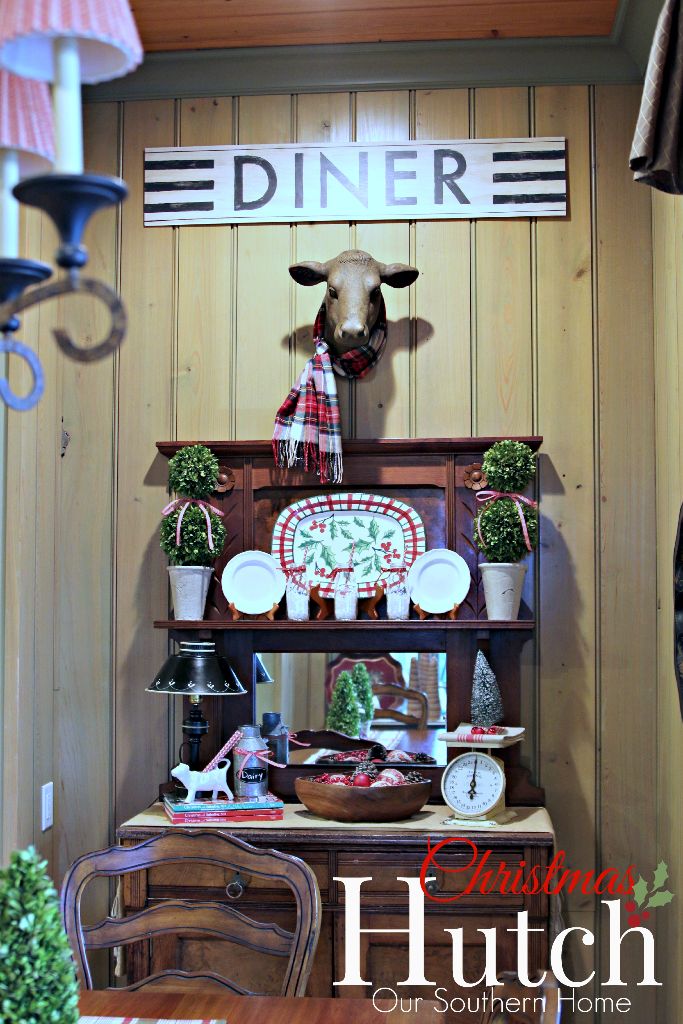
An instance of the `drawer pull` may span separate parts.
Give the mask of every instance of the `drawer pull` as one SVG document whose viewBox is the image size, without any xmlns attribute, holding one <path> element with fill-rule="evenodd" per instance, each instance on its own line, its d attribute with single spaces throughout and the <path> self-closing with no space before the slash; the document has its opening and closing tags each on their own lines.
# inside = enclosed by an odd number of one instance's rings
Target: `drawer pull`
<svg viewBox="0 0 683 1024">
<path fill-rule="evenodd" d="M 226 894 L 229 899 L 236 900 L 240 898 L 248 887 L 248 882 L 237 870 L 231 880 L 226 886 Z"/>
</svg>

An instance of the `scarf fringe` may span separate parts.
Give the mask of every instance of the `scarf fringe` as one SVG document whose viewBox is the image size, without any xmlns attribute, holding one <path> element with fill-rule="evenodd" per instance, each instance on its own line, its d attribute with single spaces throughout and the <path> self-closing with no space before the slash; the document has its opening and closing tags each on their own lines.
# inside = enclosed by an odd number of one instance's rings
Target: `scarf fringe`
<svg viewBox="0 0 683 1024">
<path fill-rule="evenodd" d="M 289 439 L 273 439 L 272 444 L 274 460 L 277 467 L 284 469 L 303 468 L 306 472 L 310 470 L 316 470 L 321 483 L 341 483 L 343 479 L 343 458 L 341 452 L 320 453 L 316 445 L 312 442 L 296 441 Z"/>
</svg>

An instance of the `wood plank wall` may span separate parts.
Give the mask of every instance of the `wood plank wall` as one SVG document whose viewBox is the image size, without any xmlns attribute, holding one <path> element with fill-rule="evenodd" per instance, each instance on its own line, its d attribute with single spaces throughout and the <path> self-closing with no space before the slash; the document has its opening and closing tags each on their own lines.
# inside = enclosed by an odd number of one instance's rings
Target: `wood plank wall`
<svg viewBox="0 0 683 1024">
<path fill-rule="evenodd" d="M 676 786 L 656 757 L 657 724 L 674 729 L 670 697 L 656 709 L 648 682 L 654 670 L 655 602 L 655 456 L 650 194 L 632 185 L 624 167 L 639 94 L 633 87 L 576 86 L 143 101 L 92 106 L 87 120 L 88 165 L 94 169 L 121 169 L 132 191 L 121 215 L 101 218 L 90 237 L 94 270 L 120 286 L 130 314 L 129 335 L 115 361 L 79 370 L 57 358 L 44 322 L 27 321 L 26 336 L 38 341 L 47 368 L 47 394 L 36 414 L 9 414 L 6 745 L 13 774 L 5 774 L 5 847 L 34 840 L 50 859 L 57 878 L 76 854 L 107 843 L 112 827 L 152 800 L 173 756 L 176 707 L 144 689 L 166 652 L 166 639 L 150 625 L 166 609 L 166 575 L 156 535 L 165 493 L 165 465 L 155 457 L 155 440 L 268 437 L 276 410 L 308 352 L 319 291 L 295 287 L 285 269 L 294 258 L 327 258 L 348 245 L 366 248 L 382 259 L 415 262 L 422 272 L 414 289 L 386 294 L 391 327 L 388 353 L 374 374 L 342 395 L 345 434 L 361 436 L 541 433 L 546 436 L 540 466 L 543 519 L 537 588 L 538 640 L 527 648 L 525 713 L 531 736 L 528 756 L 546 791 L 561 848 L 574 868 L 653 866 L 675 827 L 664 811 L 658 822 L 656 792 L 673 802 Z M 142 146 L 206 143 L 565 135 L 569 138 L 570 216 L 565 220 L 390 224 L 158 228 L 142 229 Z M 567 922 L 601 932 L 593 899 L 575 891 L 566 909 Z M 601 966 L 600 935 L 594 947 L 570 944 L 567 967 L 578 978 Z M 39 785 L 55 778 L 56 824 L 42 835 L 36 820 Z M 654 1020 L 652 991 L 630 988 L 636 1020 Z M 675 408 L 678 378 L 664 364 L 659 371 L 663 393 Z M 658 337 L 664 360 L 674 357 L 675 340 L 668 325 Z M 27 218 L 27 250 L 38 251 L 41 223 Z M 83 311 L 69 322 L 94 333 L 102 324 Z M 59 458 L 62 421 L 72 440 Z M 667 261 L 674 261 L 674 239 L 667 233 Z M 669 481 L 672 508 L 681 489 Z"/>
</svg>

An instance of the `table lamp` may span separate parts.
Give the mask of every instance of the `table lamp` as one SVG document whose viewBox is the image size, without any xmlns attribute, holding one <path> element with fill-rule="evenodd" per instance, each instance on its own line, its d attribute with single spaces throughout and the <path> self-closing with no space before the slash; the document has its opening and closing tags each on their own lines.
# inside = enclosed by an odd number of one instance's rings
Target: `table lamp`
<svg viewBox="0 0 683 1024">
<path fill-rule="evenodd" d="M 199 749 L 202 736 L 208 732 L 209 724 L 201 709 L 201 701 L 204 696 L 239 696 L 246 692 L 230 663 L 225 657 L 216 654 L 215 643 L 211 641 L 194 642 L 181 640 L 179 651 L 168 658 L 147 690 L 149 692 L 180 695 L 189 697 L 191 708 L 189 717 L 183 720 L 182 731 L 185 737 L 181 749 L 186 743 L 190 746 L 188 764 L 191 770 L 199 770 Z"/>
</svg>

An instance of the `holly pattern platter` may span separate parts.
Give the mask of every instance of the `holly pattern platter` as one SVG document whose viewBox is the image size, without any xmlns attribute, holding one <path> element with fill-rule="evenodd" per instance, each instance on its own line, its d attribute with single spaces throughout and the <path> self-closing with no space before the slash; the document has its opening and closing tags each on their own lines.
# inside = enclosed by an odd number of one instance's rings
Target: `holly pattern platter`
<svg viewBox="0 0 683 1024">
<path fill-rule="evenodd" d="M 386 569 L 403 563 L 407 569 L 426 548 L 424 524 L 414 508 L 394 498 L 358 492 L 341 492 L 308 497 L 289 505 L 280 513 L 273 530 L 271 553 L 285 571 L 304 564 L 307 579 L 311 586 L 319 585 L 321 596 L 332 597 L 334 592 L 334 568 L 349 565 L 352 549 L 355 574 L 361 598 L 373 596 L 377 582 L 387 581 Z"/>
</svg>

